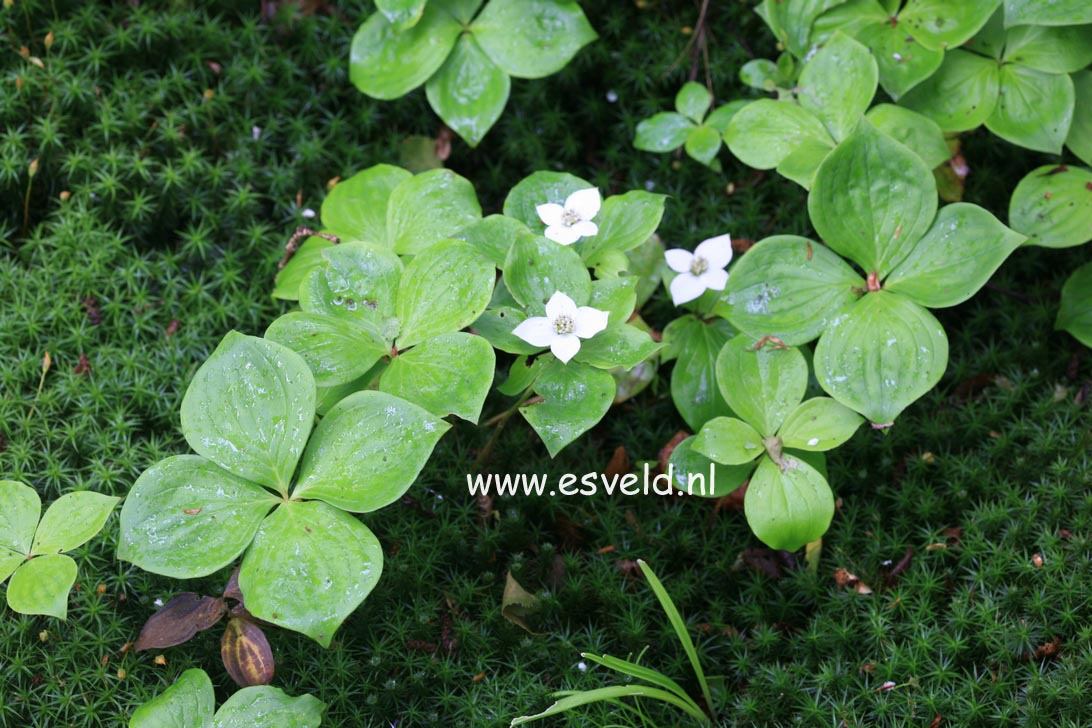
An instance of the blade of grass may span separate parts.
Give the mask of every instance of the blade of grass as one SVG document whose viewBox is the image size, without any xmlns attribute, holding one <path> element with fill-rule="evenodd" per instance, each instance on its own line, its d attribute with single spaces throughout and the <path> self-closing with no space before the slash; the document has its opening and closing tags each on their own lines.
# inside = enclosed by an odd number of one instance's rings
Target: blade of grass
<svg viewBox="0 0 1092 728">
<path fill-rule="evenodd" d="M 638 560 L 638 564 L 666 613 L 693 668 L 699 683 L 710 714 L 716 720 L 716 710 L 712 700 L 711 693 L 693 643 L 686 628 L 685 623 L 663 585 L 647 563 L 642 560 Z"/>
<path fill-rule="evenodd" d="M 516 717 L 509 725 L 513 728 L 543 718 L 561 714 L 575 708 L 592 703 L 627 697 L 644 697 L 662 701 L 682 710 L 702 724 L 708 724 L 709 719 L 702 711 L 682 700 L 672 693 L 656 688 L 640 685 L 629 685 L 627 686 L 613 686 L 567 695 L 558 700 L 542 712 L 534 715 Z"/>
</svg>

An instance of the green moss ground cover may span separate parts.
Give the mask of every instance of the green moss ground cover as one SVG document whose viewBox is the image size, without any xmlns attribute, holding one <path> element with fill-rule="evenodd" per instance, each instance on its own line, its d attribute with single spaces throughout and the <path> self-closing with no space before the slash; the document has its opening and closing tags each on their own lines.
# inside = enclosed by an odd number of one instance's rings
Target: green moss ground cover
<svg viewBox="0 0 1092 728">
<path fill-rule="evenodd" d="M 1091 722 L 1092 606 L 1089 392 L 1092 360 L 1071 338 L 1051 332 L 1060 287 L 1083 251 L 1018 250 L 987 291 L 941 317 L 952 338 L 952 362 L 940 388 L 910 409 L 888 435 L 864 431 L 831 458 L 831 481 L 841 501 L 817 575 L 795 570 L 779 580 L 735 564 L 743 549 L 756 546 L 741 515 L 693 498 L 498 498 L 489 517 L 466 492 L 465 477 L 487 434 L 464 426 L 444 440 L 409 500 L 365 517 L 387 551 L 383 580 L 328 651 L 287 631 L 271 633 L 279 687 L 325 700 L 332 726 L 505 725 L 515 715 L 544 707 L 552 689 L 601 687 L 605 671 L 577 667 L 581 649 L 624 655 L 650 645 L 645 661 L 682 678 L 688 669 L 649 590 L 625 562 L 642 557 L 655 567 L 691 625 L 709 674 L 724 676 L 725 725 L 890 726 L 1083 726 Z M 392 104 L 365 100 L 347 84 L 346 59 L 353 28 L 371 7 L 358 1 L 312 15 L 284 5 L 272 23 L 259 22 L 257 2 L 55 3 L 19 0 L 0 12 L 0 474 L 32 483 L 48 501 L 77 488 L 123 495 L 145 466 L 184 449 L 176 414 L 189 377 L 229 328 L 258 334 L 280 309 L 268 296 L 283 244 L 307 207 L 318 209 L 328 179 L 397 159 L 405 135 L 435 133 L 439 125 L 420 92 Z M 758 177 L 725 158 L 725 174 L 630 147 L 635 123 L 669 104 L 691 67 L 684 27 L 695 23 L 697 2 L 586 2 L 601 37 L 557 77 L 515 84 L 506 114 L 476 152 L 456 141 L 449 165 L 475 182 L 486 211 L 496 211 L 508 187 L 534 169 L 566 169 L 614 191 L 649 185 L 672 196 L 661 234 L 672 244 L 688 246 L 725 230 L 753 240 L 775 232 L 809 233 L 802 190 L 772 175 Z M 0 611 L 0 726 L 114 726 L 188 667 L 206 667 L 224 698 L 233 689 L 218 661 L 218 630 L 164 653 L 122 654 L 160 598 L 188 589 L 218 594 L 223 577 L 183 584 L 146 574 L 113 559 L 116 515 L 102 534 L 76 553 L 81 570 L 67 623 Z M 490 464 L 495 472 L 581 473 L 601 469 L 621 443 L 635 460 L 648 459 L 682 426 L 661 383 L 622 407 L 552 463 L 527 426 L 511 422 Z M 710 73 L 721 102 L 741 93 L 734 74 L 750 51 L 768 56 L 764 31 L 743 2 L 716 3 L 710 22 Z M 1003 216 L 1011 187 L 1039 158 L 972 134 L 968 198 Z M 501 618 L 500 598 L 507 570 L 544 600 L 533 637 Z M 840 566 L 872 585 L 872 595 L 838 587 L 833 575 Z M 661 301 L 648 314 L 662 326 L 673 314 Z M 914 557 L 890 582 L 886 575 L 910 547 Z M 590 710 L 593 725 L 615 722 L 603 711 Z M 656 726 L 677 725 L 675 717 L 652 714 Z M 46 350 L 53 362 L 38 392 Z"/>
</svg>

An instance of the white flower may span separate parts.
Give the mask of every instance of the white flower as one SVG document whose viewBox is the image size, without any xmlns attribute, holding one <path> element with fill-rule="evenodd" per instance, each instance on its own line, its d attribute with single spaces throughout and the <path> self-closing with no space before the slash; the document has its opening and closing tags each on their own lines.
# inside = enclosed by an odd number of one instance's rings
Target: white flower
<svg viewBox="0 0 1092 728">
<path fill-rule="evenodd" d="M 512 333 L 521 339 L 537 347 L 549 346 L 554 355 L 565 364 L 580 350 L 580 339 L 589 339 L 605 329 L 607 325 L 608 313 L 588 306 L 577 307 L 574 301 L 563 292 L 555 292 L 546 305 L 546 316 L 528 318 L 515 327 Z"/>
<path fill-rule="evenodd" d="M 677 306 L 698 298 L 708 289 L 720 291 L 725 289 L 729 276 L 725 269 L 731 260 L 733 253 L 730 234 L 708 239 L 699 244 L 693 253 L 682 249 L 673 249 L 665 251 L 665 258 L 669 267 L 679 274 L 671 281 L 670 288 L 674 304 Z"/>
<path fill-rule="evenodd" d="M 544 234 L 547 238 L 563 245 L 571 245 L 583 237 L 595 236 L 598 232 L 598 226 L 591 220 L 599 213 L 601 206 L 601 195 L 596 187 L 576 191 L 569 195 L 564 204 L 548 203 L 535 206 L 540 219 L 547 227 Z"/>
</svg>

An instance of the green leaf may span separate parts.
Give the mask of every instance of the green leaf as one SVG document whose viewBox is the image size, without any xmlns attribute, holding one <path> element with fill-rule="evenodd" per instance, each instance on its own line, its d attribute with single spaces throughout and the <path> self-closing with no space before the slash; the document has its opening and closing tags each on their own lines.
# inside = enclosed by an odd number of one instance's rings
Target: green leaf
<svg viewBox="0 0 1092 728">
<path fill-rule="evenodd" d="M 20 482 L 9 480 L 0 480 L 0 547 L 16 552 L 25 556 L 30 554 L 32 542 L 41 514 L 41 502 L 36 490 Z"/>
<path fill-rule="evenodd" d="M 634 141 L 635 149 L 652 152 L 670 152 L 682 146 L 692 130 L 696 128 L 695 124 L 680 114 L 673 112 L 662 112 L 642 121 L 637 125 Z"/>
<path fill-rule="evenodd" d="M 956 132 L 974 129 L 986 121 L 994 111 L 999 97 L 1000 67 L 996 60 L 965 51 L 957 49 L 946 52 L 944 61 L 937 72 L 911 90 L 900 99 L 902 105 L 931 118 L 946 132 Z"/>
<path fill-rule="evenodd" d="M 773 169 L 802 144 L 809 141 L 833 145 L 833 141 L 820 120 L 813 113 L 790 102 L 761 99 L 742 108 L 730 121 L 724 133 L 724 140 L 732 154 L 749 166 L 758 169 Z"/>
<path fill-rule="evenodd" d="M 439 69 L 451 51 L 461 31 L 461 24 L 434 2 L 427 5 L 420 20 L 416 25 L 401 32 L 381 13 L 374 13 L 358 29 L 352 40 L 350 55 L 350 80 L 363 94 L 380 99 L 394 99 L 402 96 L 424 83 Z"/>
<path fill-rule="evenodd" d="M 625 252 L 642 244 L 655 232 L 660 223 L 664 213 L 665 196 L 642 191 L 632 191 L 606 198 L 598 216 L 598 233 L 593 237 L 580 242 L 579 247 L 582 258 L 587 261 L 600 252 L 607 250 Z M 720 142 L 717 134 L 718 147 Z"/>
<path fill-rule="evenodd" d="M 25 553 L 20 553 L 10 550 L 5 547 L 0 547 L 0 585 L 27 559 Z"/>
<path fill-rule="evenodd" d="M 392 24 L 401 32 L 417 24 L 423 14 L 427 0 L 376 0 L 376 7 L 386 18 Z"/>
<path fill-rule="evenodd" d="M 576 361 L 565 364 L 556 359 L 544 366 L 534 386 L 535 392 L 543 401 L 522 405 L 518 410 L 539 435 L 552 457 L 600 421 L 609 409 L 616 393 L 616 383 L 610 373 Z"/>
<path fill-rule="evenodd" d="M 1060 155 L 1070 127 L 1074 113 L 1075 91 L 1072 80 L 1066 74 L 1048 74 L 1015 64 L 1005 64 L 1000 69 L 1000 95 L 992 114 L 986 119 L 985 124 L 989 130 L 1010 142 L 1034 150 Z"/>
<path fill-rule="evenodd" d="M 663 674 L 655 670 L 630 661 L 617 658 L 607 655 L 597 655 L 590 653 L 581 653 L 582 657 L 616 672 L 647 682 L 667 690 L 684 700 L 693 702 L 692 700 L 683 688 L 675 681 Z"/>
<path fill-rule="evenodd" d="M 1007 33 L 1003 59 L 1007 62 L 1017 64 L 1046 73 L 1073 73 L 1086 68 L 1092 61 L 1092 24 L 1079 26 L 1055 27 L 1036 25 L 1025 25 L 1012 28 Z"/>
<path fill-rule="evenodd" d="M 1074 114 L 1069 134 L 1066 141 L 1068 148 L 1087 165 L 1092 165 L 1092 70 L 1088 70 L 1072 74 L 1071 78 L 1074 84 L 1075 94 Z"/>
<path fill-rule="evenodd" d="M 387 211 L 387 228 L 390 245 L 400 255 L 420 253 L 440 240 L 453 238 L 463 229 L 481 219 L 481 209 L 472 184 L 464 178 L 447 169 L 436 169 L 419 174 L 396 187 L 391 194 Z"/>
<path fill-rule="evenodd" d="M 851 137 L 837 147 L 820 166 L 808 202 L 809 213 L 816 231 L 833 250 L 855 261 L 866 271 L 877 271 L 881 279 L 903 259 L 932 224 L 937 208 L 936 182 L 928 166 L 911 150 L 878 131 L 865 119 Z"/>
<path fill-rule="evenodd" d="M 812 27 L 810 39 L 813 44 L 821 44 L 839 30 L 849 36 L 867 43 L 869 35 L 877 31 L 878 26 L 890 23 L 898 8 L 887 9 L 875 0 L 851 0 L 836 5 L 816 19 Z M 895 0 L 898 6 L 903 0 Z"/>
<path fill-rule="evenodd" d="M 214 573 L 236 559 L 251 542 L 263 518 L 278 501 L 277 497 L 255 484 L 237 477 L 201 457 L 185 455 L 168 458 L 152 466 L 139 477 L 125 500 L 120 516 L 120 534 L 118 544 L 118 559 L 130 562 L 147 571 L 175 578 L 194 578 Z"/>
<path fill-rule="evenodd" d="M 1075 25 L 1092 23 L 1092 6 L 1083 0 L 1004 0 L 1006 27 L 1028 24 L 1033 25 L 1047 25 L 1056 26 Z"/>
<path fill-rule="evenodd" d="M 427 82 L 426 91 L 430 105 L 443 121 L 472 147 L 476 147 L 502 114 L 510 93 L 510 77 L 489 59 L 470 33 L 465 33 L 460 38 L 453 51 L 439 71 Z"/>
<path fill-rule="evenodd" d="M 796 348 L 784 349 L 765 346 L 755 351 L 756 342 L 745 336 L 737 336 L 725 344 L 718 355 L 716 365 L 717 384 L 728 406 L 744 421 L 765 436 L 775 435 L 787 416 L 803 399 L 807 389 L 808 367 L 803 354 Z"/>
<path fill-rule="evenodd" d="M 1060 305 L 1054 329 L 1067 331 L 1087 347 L 1092 347 L 1092 262 L 1079 267 L 1066 281 L 1062 289 Z"/>
<path fill-rule="evenodd" d="M 61 496 L 49 506 L 37 528 L 31 552 L 36 555 L 65 552 L 78 548 L 101 530 L 120 498 L 108 496 L 90 491 L 80 491 Z"/>
<path fill-rule="evenodd" d="M 812 25 L 820 15 L 845 1 L 843 0 L 791 0 L 787 2 L 780 0 L 764 0 L 764 8 L 771 26 L 779 41 L 783 41 L 790 51 L 798 58 L 804 58 L 812 48 L 810 38 Z"/>
<path fill-rule="evenodd" d="M 68 596 L 77 576 L 77 565 L 70 557 L 60 554 L 48 554 L 35 557 L 19 566 L 12 575 L 7 587 L 7 601 L 10 608 L 17 613 L 32 615 L 46 615 L 65 620 L 67 616 L 67 606 Z"/>
<path fill-rule="evenodd" d="M 628 371 L 648 359 L 662 348 L 661 344 L 653 340 L 649 334 L 633 326 L 621 323 L 612 323 L 603 331 L 591 338 L 583 341 L 575 359 L 601 369 L 620 367 Z"/>
<path fill-rule="evenodd" d="M 640 282 L 640 278 L 636 276 L 627 276 L 614 278 L 596 280 L 591 283 L 591 294 L 587 305 L 600 310 L 607 311 L 611 322 L 620 323 L 627 322 L 633 313 L 636 305 L 636 289 Z"/>
<path fill-rule="evenodd" d="M 385 392 L 365 391 L 350 395 L 337 404 L 317 426 L 303 458 L 298 482 L 292 494 L 293 498 L 319 499 L 346 511 L 366 512 L 378 509 L 400 498 L 416 479 L 440 437 L 450 428 L 449 424 L 417 405 Z"/>
<path fill-rule="evenodd" d="M 733 335 L 731 328 L 726 321 L 720 320 L 707 324 L 692 315 L 686 315 L 668 324 L 663 333 L 663 342 L 681 354 L 675 364 L 671 379 L 671 395 L 677 410 L 693 431 L 699 430 L 705 422 L 716 416 L 728 414 L 728 407 L 716 384 L 715 370 L 718 355 L 722 347 Z"/>
<path fill-rule="evenodd" d="M 728 496 L 749 478 L 755 467 L 751 464 L 729 466 L 714 462 L 694 449 L 695 436 L 691 436 L 680 442 L 671 453 L 669 463 L 673 477 L 672 485 L 677 489 L 699 497 L 720 498 Z"/>
<path fill-rule="evenodd" d="M 866 282 L 838 256 L 822 245 L 797 236 L 780 235 L 764 239 L 747 251 L 733 266 L 726 290 L 730 312 L 727 317 L 738 329 L 757 339 L 772 334 L 791 347 L 801 345 L 817 338 L 831 320 L 845 311 L 857 299 Z"/>
<path fill-rule="evenodd" d="M 949 0 L 909 0 L 898 16 L 900 25 L 907 26 L 922 46 L 935 50 L 943 50 L 961 45 L 977 33 L 1001 4 L 1001 0 L 960 0 L 956 2 Z"/>
<path fill-rule="evenodd" d="M 591 280 L 588 271 L 577 252 L 571 247 L 558 244 L 540 235 L 521 234 L 516 239 L 510 250 L 504 269 L 503 279 L 512 296 L 530 312 L 540 316 L 544 309 L 545 303 L 558 291 L 565 293 L 579 306 L 585 305 L 589 298 L 591 290 Z"/>
<path fill-rule="evenodd" d="M 305 278 L 299 289 L 300 305 L 304 312 L 325 315 L 363 327 L 376 340 L 386 344 L 392 343 L 393 335 L 389 330 L 389 320 L 395 315 L 397 293 L 403 269 L 401 261 L 396 254 L 388 249 L 364 242 L 353 242 L 339 245 L 324 252 L 326 264 L 315 269 Z"/>
<path fill-rule="evenodd" d="M 326 704 L 309 694 L 292 698 L 279 689 L 263 685 L 248 687 L 238 691 L 228 698 L 217 712 L 210 728 L 251 728 L 255 726 L 275 726 L 279 728 L 318 728 Z"/>
<path fill-rule="evenodd" d="M 519 308 L 508 306 L 500 306 L 485 311 L 471 326 L 471 330 L 486 339 L 494 348 L 508 353 L 524 355 L 534 354 L 540 351 L 541 347 L 536 347 L 517 337 L 511 333 L 514 328 L 528 318 L 527 314 Z"/>
<path fill-rule="evenodd" d="M 320 215 L 324 224 L 337 230 L 349 240 L 366 241 L 385 246 L 388 240 L 387 221 L 388 202 L 393 191 L 398 185 L 412 178 L 412 173 L 398 167 L 380 164 L 368 168 L 338 183 L 323 201 Z"/>
<path fill-rule="evenodd" d="M 843 444 L 850 439 L 863 422 L 863 418 L 855 412 L 832 399 L 824 397 L 816 397 L 803 402 L 789 414 L 779 432 L 784 447 L 810 451 L 825 451 L 833 449 Z"/>
<path fill-rule="evenodd" d="M 525 225 L 516 219 L 499 214 L 493 214 L 463 229 L 456 237 L 469 243 L 479 250 L 498 268 L 503 268 L 506 259 L 513 242 L 519 234 L 529 232 Z"/>
<path fill-rule="evenodd" d="M 492 346 L 484 338 L 466 333 L 450 333 L 435 337 L 394 358 L 381 379 L 380 390 L 414 403 L 440 417 L 451 414 L 476 423 L 493 381 L 495 358 Z"/>
<path fill-rule="evenodd" d="M 685 152 L 693 159 L 705 165 L 711 165 L 720 149 L 721 145 L 721 134 L 714 128 L 707 126 L 700 126 L 691 131 L 685 142 Z"/>
<path fill-rule="evenodd" d="M 420 343 L 439 334 L 457 331 L 470 325 L 483 313 L 491 298 L 496 278 L 495 268 L 485 255 L 472 245 L 458 240 L 448 240 L 437 244 L 415 257 L 403 272 L 398 298 L 398 317 L 401 323 L 401 330 L 396 343 L 400 350 Z"/>
<path fill-rule="evenodd" d="M 184 436 L 194 451 L 241 478 L 285 492 L 312 427 L 315 410 L 315 382 L 307 364 L 300 356 L 281 344 L 232 331 L 226 335 L 217 348 L 196 373 L 187 390 L 181 406 L 181 423 Z"/>
<path fill-rule="evenodd" d="M 1023 178 L 1014 191 L 1010 202 L 1009 219 L 1011 228 L 1029 237 L 1028 244 L 1054 248 L 1072 247 L 1092 240 L 1092 171 L 1084 168 L 1049 165 L 1037 168 Z"/>
<path fill-rule="evenodd" d="M 783 456 L 787 466 L 783 469 L 767 457 L 762 458 L 751 480 L 744 499 L 745 516 L 752 530 L 760 540 L 773 549 L 794 551 L 822 537 L 829 527 L 834 511 L 833 495 L 825 478 L 804 460 L 789 456 Z"/>
<path fill-rule="evenodd" d="M 129 728 L 208 728 L 213 718 L 215 707 L 215 698 L 213 686 L 207 674 L 202 669 L 188 669 L 165 691 L 135 710 L 130 720 Z"/>
<path fill-rule="evenodd" d="M 767 92 L 773 92 L 777 87 L 780 78 L 780 74 L 776 65 L 772 60 L 762 58 L 750 60 L 739 69 L 739 78 L 746 86 Z"/>
<path fill-rule="evenodd" d="M 804 139 L 802 143 L 778 164 L 776 168 L 779 174 L 799 184 L 806 189 L 810 189 L 814 181 L 814 177 L 819 167 L 832 150 L 834 146 L 826 141 L 821 141 L 813 139 Z"/>
<path fill-rule="evenodd" d="M 881 290 L 867 294 L 845 314 L 832 322 L 817 344 L 814 359 L 815 373 L 821 387 L 834 399 L 860 413 L 878 425 L 889 425 L 908 406 L 933 388 L 940 379 L 946 367 L 948 354 L 947 336 L 939 323 L 926 309 L 898 294 Z"/>
<path fill-rule="evenodd" d="M 891 104 L 878 104 L 869 110 L 866 117 L 876 128 L 914 151 L 931 170 L 951 159 L 951 154 L 942 130 L 933 120 L 923 115 L 905 108 Z"/>
<path fill-rule="evenodd" d="M 1015 233 L 982 208 L 967 203 L 955 203 L 941 209 L 932 227 L 884 282 L 884 287 L 891 292 L 901 294 L 923 306 L 937 308 L 952 306 L 967 300 L 979 290 L 1014 250 L 1026 240 L 1025 236 Z"/>
<path fill-rule="evenodd" d="M 497 391 L 506 396 L 515 397 L 526 391 L 534 382 L 545 363 L 545 357 L 538 357 L 530 358 L 526 356 L 520 356 L 511 365 L 507 379 L 497 387 Z"/>
<path fill-rule="evenodd" d="M 677 111 L 697 124 L 701 123 L 709 109 L 712 102 L 712 94 L 701 84 L 691 80 L 683 86 L 677 94 L 675 100 L 675 106 Z"/>
<path fill-rule="evenodd" d="M 796 93 L 801 108 L 812 112 L 821 120 L 832 137 L 837 141 L 844 139 L 852 132 L 858 121 L 868 108 L 875 94 L 878 81 L 878 66 L 868 48 L 842 33 L 835 33 L 802 69 Z"/>
<path fill-rule="evenodd" d="M 920 43 L 901 25 L 893 25 L 886 19 L 862 31 L 857 36 L 872 52 L 877 62 L 880 82 L 887 93 L 896 100 L 936 72 L 944 60 L 944 51 L 938 49 L 930 50 Z"/>
<path fill-rule="evenodd" d="M 382 341 L 378 340 L 366 329 L 352 322 L 327 315 L 302 312 L 290 312 L 273 321 L 265 333 L 266 338 L 283 345 L 298 353 L 308 365 L 318 387 L 329 387 L 344 384 L 358 378 L 365 373 L 390 351 Z"/>
<path fill-rule="evenodd" d="M 751 462 L 765 452 L 763 438 L 752 426 L 736 418 L 720 416 L 706 422 L 692 443 L 693 450 L 721 464 L 728 465 L 744 465 Z"/>
<path fill-rule="evenodd" d="M 658 235 L 653 235 L 639 246 L 627 252 L 627 257 L 629 261 L 627 268 L 631 277 L 637 279 L 635 308 L 643 306 L 658 289 L 662 281 L 665 246 Z M 596 290 L 594 282 L 592 300 L 596 300 Z M 628 318 L 628 314 L 618 319 Z"/>
<path fill-rule="evenodd" d="M 704 125 L 713 128 L 723 135 L 732 118 L 741 110 L 754 101 L 750 99 L 742 99 L 732 101 L 717 108 L 706 118 Z"/>
<path fill-rule="evenodd" d="M 471 26 L 471 31 L 487 55 L 507 74 L 520 78 L 540 78 L 560 71 L 582 47 L 595 40 L 597 36 L 577 3 L 566 0 L 490 0 Z"/>
<path fill-rule="evenodd" d="M 538 205 L 549 203 L 563 204 L 568 196 L 575 191 L 591 188 L 592 184 L 576 176 L 566 173 L 547 171 L 537 171 L 522 180 L 511 189 L 504 202 L 503 214 L 521 221 L 530 227 L 533 232 L 540 234 L 546 229 L 535 210 Z"/>
<path fill-rule="evenodd" d="M 279 626 L 305 634 L 327 648 L 342 621 L 368 596 L 379 579 L 383 562 L 382 548 L 373 533 L 356 518 L 324 502 L 284 502 L 262 524 L 241 565 L 238 578 L 240 590 L 246 595 L 246 607 L 255 616 Z"/>
<path fill-rule="evenodd" d="M 285 266 L 276 276 L 274 290 L 272 294 L 274 298 L 293 301 L 298 300 L 300 285 L 308 273 L 325 262 L 322 252 L 335 244 L 333 242 L 314 236 L 306 238 Z"/>
</svg>

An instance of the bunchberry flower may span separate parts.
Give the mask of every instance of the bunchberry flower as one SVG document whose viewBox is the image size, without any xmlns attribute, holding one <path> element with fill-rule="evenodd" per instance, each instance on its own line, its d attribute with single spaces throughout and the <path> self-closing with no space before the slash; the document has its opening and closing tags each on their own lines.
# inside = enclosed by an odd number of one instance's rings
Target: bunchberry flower
<svg viewBox="0 0 1092 728">
<path fill-rule="evenodd" d="M 547 227 L 544 233 L 545 237 L 563 245 L 571 245 L 583 237 L 590 237 L 598 234 L 598 225 L 591 221 L 600 211 L 602 201 L 598 188 L 589 188 L 573 192 L 567 198 L 564 204 L 548 203 L 535 206 L 540 219 Z"/>
<path fill-rule="evenodd" d="M 528 318 L 515 327 L 512 333 L 516 336 L 534 346 L 549 347 L 554 355 L 565 364 L 579 351 L 581 344 L 580 339 L 589 339 L 605 329 L 607 325 L 608 312 L 586 306 L 578 307 L 570 297 L 560 291 L 554 293 L 546 305 L 546 316 Z"/>
<path fill-rule="evenodd" d="M 668 266 L 678 274 L 671 282 L 670 289 L 674 304 L 677 306 L 698 298 L 707 290 L 723 291 L 730 276 L 725 269 L 731 260 L 733 253 L 730 235 L 726 234 L 708 239 L 699 244 L 693 253 L 683 249 L 673 249 L 665 251 L 665 258 Z"/>
</svg>

